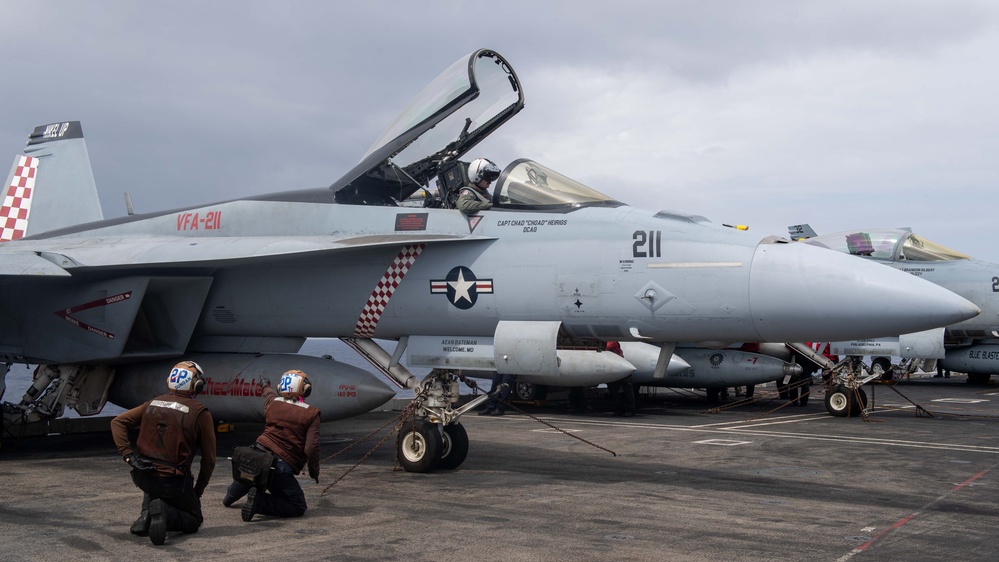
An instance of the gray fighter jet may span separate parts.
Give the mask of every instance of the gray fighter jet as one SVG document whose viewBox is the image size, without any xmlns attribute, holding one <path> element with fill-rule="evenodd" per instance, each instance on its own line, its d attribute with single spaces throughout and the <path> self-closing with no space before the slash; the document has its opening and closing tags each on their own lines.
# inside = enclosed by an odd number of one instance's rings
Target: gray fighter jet
<svg viewBox="0 0 999 562">
<path fill-rule="evenodd" d="M 456 367 L 559 378 L 566 353 L 595 351 L 607 339 L 660 344 L 659 369 L 664 372 L 676 342 L 834 340 L 909 332 L 957 322 L 977 315 L 975 305 L 929 282 L 852 257 L 773 237 L 760 237 L 686 213 L 635 209 L 528 158 L 509 162 L 495 183 L 491 208 L 468 216 L 453 208 L 456 192 L 466 183 L 464 155 L 524 107 L 523 89 L 512 67 L 496 52 L 481 49 L 458 60 L 425 89 L 352 169 L 329 187 L 272 194 L 202 206 L 75 224 L 72 215 L 46 219 L 52 205 L 32 206 L 25 236 L 0 244 L 0 283 L 4 295 L 0 317 L 0 356 L 9 363 L 35 362 L 62 373 L 85 371 L 91 384 L 111 381 L 117 366 L 176 358 L 190 354 L 295 354 L 307 337 L 340 337 L 396 382 L 414 390 L 416 423 L 407 423 L 396 444 L 399 461 L 410 472 L 458 467 L 468 454 L 468 437 L 458 418 L 486 397 L 458 406 Z M 28 150 L 40 150 L 35 189 L 69 190 L 74 184 L 49 184 L 46 167 L 75 166 L 63 151 L 72 124 L 42 127 Z M 420 381 L 399 362 L 411 347 L 437 368 Z M 391 354 L 372 339 L 399 341 Z M 423 209 L 410 206 L 420 193 L 428 203 Z M 587 377 L 609 366 L 596 360 Z M 607 381 L 621 376 L 615 366 L 606 370 Z M 63 199 L 79 206 L 81 196 L 64 194 Z M 31 230 L 36 219 L 50 230 Z M 293 355 L 279 365 L 297 366 Z M 67 386 L 76 379 L 53 376 Z"/>
<path fill-rule="evenodd" d="M 940 368 L 967 373 L 969 382 L 976 384 L 987 384 L 992 373 L 999 373 L 999 264 L 979 260 L 915 234 L 910 229 L 888 228 L 873 228 L 818 235 L 807 224 L 788 227 L 792 236 L 799 235 L 806 244 L 827 248 L 887 265 L 939 285 L 975 303 L 983 312 L 978 316 L 946 326 L 945 330 L 903 335 L 900 346 L 890 341 L 866 341 L 845 342 L 846 352 L 873 355 L 872 367 L 876 374 L 889 373 L 893 367 L 889 356 L 896 355 L 908 359 L 914 358 L 937 359 Z M 879 348 L 890 349 L 890 353 L 879 352 Z"/>
</svg>

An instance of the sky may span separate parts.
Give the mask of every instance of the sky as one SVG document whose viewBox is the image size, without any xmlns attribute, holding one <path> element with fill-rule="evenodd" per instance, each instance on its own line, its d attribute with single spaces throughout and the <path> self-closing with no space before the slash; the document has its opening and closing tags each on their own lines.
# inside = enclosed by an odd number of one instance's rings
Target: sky
<svg viewBox="0 0 999 562">
<path fill-rule="evenodd" d="M 130 193 L 137 212 L 151 212 L 271 192 L 328 186 L 348 171 L 418 92 L 453 62 L 481 47 L 497 50 L 512 64 L 524 87 L 526 108 L 465 157 L 487 156 L 502 166 L 515 158 L 531 158 L 625 203 L 654 210 L 671 209 L 702 215 L 718 223 L 749 225 L 751 233 L 787 235 L 787 225 L 807 223 L 820 233 L 877 226 L 909 227 L 923 236 L 983 260 L 999 262 L 995 239 L 999 200 L 999 5 L 994 0 L 768 1 L 426 1 L 345 3 L 313 0 L 172 2 L 0 0 L 0 75 L 6 77 L 0 96 L 0 151 L 14 158 L 35 126 L 65 120 L 81 120 L 106 218 L 126 214 L 123 192 Z"/>
</svg>

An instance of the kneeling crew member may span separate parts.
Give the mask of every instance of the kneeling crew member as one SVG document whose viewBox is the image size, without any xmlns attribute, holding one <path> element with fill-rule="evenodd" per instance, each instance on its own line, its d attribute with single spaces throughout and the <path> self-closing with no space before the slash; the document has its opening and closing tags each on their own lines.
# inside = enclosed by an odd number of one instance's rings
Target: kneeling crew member
<svg viewBox="0 0 999 562">
<path fill-rule="evenodd" d="M 249 522 L 255 514 L 283 517 L 298 517 L 303 515 L 307 508 L 305 496 L 295 476 L 307 464 L 310 477 L 318 482 L 320 457 L 319 449 L 320 427 L 320 410 L 303 402 L 311 392 L 311 385 L 304 372 L 292 369 L 282 375 L 276 393 L 266 378 L 260 379 L 265 400 L 264 411 L 266 427 L 253 445 L 255 449 L 270 452 L 277 457 L 272 474 L 265 492 L 236 481 L 230 485 L 222 503 L 227 507 L 248 493 L 247 501 L 242 509 L 242 519 Z"/>
<path fill-rule="evenodd" d="M 111 423 L 113 439 L 124 460 L 133 467 L 132 478 L 136 485 L 144 491 L 141 514 L 129 531 L 140 536 L 148 536 L 154 545 L 163 545 L 167 531 L 197 532 L 203 521 L 200 498 L 207 486 L 215 466 L 216 444 L 213 419 L 209 411 L 194 398 L 205 387 L 204 374 L 200 366 L 191 361 L 184 361 L 174 366 L 166 380 L 169 392 L 115 417 Z M 199 449 L 201 454 L 200 469 L 196 485 L 191 471 L 192 460 Z M 129 440 L 128 431 L 139 426 L 139 433 L 134 452 Z"/>
</svg>

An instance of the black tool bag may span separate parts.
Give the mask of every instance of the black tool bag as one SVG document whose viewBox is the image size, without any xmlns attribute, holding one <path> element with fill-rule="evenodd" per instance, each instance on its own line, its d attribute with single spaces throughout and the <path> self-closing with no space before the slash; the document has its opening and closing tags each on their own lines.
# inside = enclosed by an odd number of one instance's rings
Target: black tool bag
<svg viewBox="0 0 999 562">
<path fill-rule="evenodd" d="M 271 475 L 271 470 L 277 458 L 272 453 L 255 449 L 249 446 L 234 447 L 231 460 L 232 464 L 233 479 L 245 485 L 260 488 L 266 488 Z"/>
</svg>

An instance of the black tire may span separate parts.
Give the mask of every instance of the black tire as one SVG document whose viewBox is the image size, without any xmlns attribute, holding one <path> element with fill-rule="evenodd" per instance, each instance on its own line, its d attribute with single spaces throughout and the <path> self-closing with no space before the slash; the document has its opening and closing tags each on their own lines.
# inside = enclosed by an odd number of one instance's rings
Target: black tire
<svg viewBox="0 0 999 562">
<path fill-rule="evenodd" d="M 436 425 L 419 419 L 414 423 L 405 423 L 397 438 L 397 459 L 401 466 L 408 472 L 425 473 L 432 471 L 440 462 L 443 449 L 443 439 Z"/>
<path fill-rule="evenodd" d="M 868 402 L 866 392 L 861 388 L 855 391 L 841 385 L 835 385 L 826 392 L 825 401 L 825 405 L 828 412 L 835 417 L 850 417 L 859 416 L 866 407 Z M 861 404 L 857 403 L 856 393 L 859 394 Z"/>
<path fill-rule="evenodd" d="M 464 427 L 458 421 L 444 427 L 443 446 L 441 458 L 437 465 L 437 469 L 451 470 L 456 468 L 462 464 L 466 458 L 469 450 L 469 441 L 467 433 Z"/>
<path fill-rule="evenodd" d="M 846 388 L 840 385 L 835 385 L 828 389 L 825 395 L 825 406 L 828 413 L 835 417 L 848 417 L 850 413 L 850 408 L 852 400 L 847 392 Z"/>
<path fill-rule="evenodd" d="M 548 389 L 546 385 L 518 381 L 514 383 L 513 394 L 513 398 L 520 401 L 534 401 L 543 400 L 547 397 Z"/>
<path fill-rule="evenodd" d="M 872 360 L 872 367 L 871 365 L 872 374 L 878 374 L 880 380 L 892 380 L 894 376 L 893 366 L 890 359 L 886 357 L 877 357 Z"/>
<path fill-rule="evenodd" d="M 991 375 L 986 373 L 968 373 L 967 377 L 967 383 L 974 385 L 988 385 L 990 381 Z"/>
</svg>

